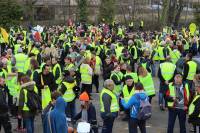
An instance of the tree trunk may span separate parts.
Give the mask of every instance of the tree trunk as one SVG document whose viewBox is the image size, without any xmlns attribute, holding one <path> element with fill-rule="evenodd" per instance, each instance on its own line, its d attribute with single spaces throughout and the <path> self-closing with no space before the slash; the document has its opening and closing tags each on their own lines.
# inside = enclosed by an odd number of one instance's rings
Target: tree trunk
<svg viewBox="0 0 200 133">
<path fill-rule="evenodd" d="M 181 14 L 183 10 L 183 0 L 179 0 L 179 4 L 177 13 L 174 20 L 174 26 L 177 27 L 180 19 Z"/>
</svg>

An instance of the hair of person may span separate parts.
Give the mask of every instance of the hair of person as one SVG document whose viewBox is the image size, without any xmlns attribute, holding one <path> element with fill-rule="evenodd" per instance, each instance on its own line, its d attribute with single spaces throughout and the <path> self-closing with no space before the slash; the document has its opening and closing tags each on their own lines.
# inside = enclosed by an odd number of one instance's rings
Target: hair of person
<svg viewBox="0 0 200 133">
<path fill-rule="evenodd" d="M 112 79 L 108 79 L 104 81 L 104 87 L 107 88 L 110 83 L 113 83 L 113 80 Z"/>
<path fill-rule="evenodd" d="M 126 68 L 128 71 L 132 71 L 132 69 L 131 65 L 127 65 Z"/>
<path fill-rule="evenodd" d="M 39 64 L 37 60 L 35 59 L 31 59 L 31 61 L 30 62 L 33 67 L 34 70 L 38 68 L 39 68 Z"/>
<path fill-rule="evenodd" d="M 45 68 L 50 66 L 46 64 L 42 67 L 42 71 L 44 71 Z"/>
<path fill-rule="evenodd" d="M 51 60 L 51 57 L 49 56 L 44 56 L 44 59 L 43 57 L 44 62 L 49 61 L 47 60 Z"/>
<path fill-rule="evenodd" d="M 29 76 L 26 75 L 22 77 L 20 81 L 22 81 L 24 83 L 30 82 L 31 81 Z"/>
<path fill-rule="evenodd" d="M 61 96 L 61 93 L 59 91 L 55 91 L 51 93 L 51 98 L 55 100 L 60 96 Z"/>
<path fill-rule="evenodd" d="M 138 69 L 138 75 L 141 75 L 146 76 L 148 73 L 148 71 L 146 70 L 147 69 L 142 66 L 139 66 Z M 140 71 L 141 70 L 143 71 Z"/>
<path fill-rule="evenodd" d="M 190 60 L 191 60 L 193 56 L 192 53 L 188 53 L 187 56 Z"/>
<path fill-rule="evenodd" d="M 139 82 L 135 84 L 135 90 L 144 90 L 144 87 L 142 83 Z"/>
</svg>

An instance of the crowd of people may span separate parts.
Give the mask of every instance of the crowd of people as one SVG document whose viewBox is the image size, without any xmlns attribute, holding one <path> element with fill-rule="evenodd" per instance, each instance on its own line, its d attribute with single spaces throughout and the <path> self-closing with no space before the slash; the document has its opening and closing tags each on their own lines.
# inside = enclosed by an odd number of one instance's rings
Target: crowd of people
<svg viewBox="0 0 200 133">
<path fill-rule="evenodd" d="M 135 31 L 132 24 L 126 26 L 115 23 L 110 25 L 103 23 L 97 25 L 93 25 L 83 23 L 79 23 L 66 26 L 55 26 L 45 27 L 42 32 L 37 32 L 33 34 L 30 30 L 20 27 L 11 27 L 9 33 L 8 42 L 5 41 L 3 35 L 0 34 L 0 45 L 1 49 L 0 66 L 0 132 L 3 125 L 5 133 L 9 133 L 13 132 L 11 126 L 10 117 L 17 118 L 17 126 L 15 131 L 20 132 L 34 133 L 34 122 L 36 114 L 41 116 L 44 133 L 66 133 L 75 132 L 76 128 L 70 124 L 74 125 L 80 120 L 91 124 L 91 132 L 97 133 L 100 131 L 96 115 L 100 115 L 103 121 L 101 133 L 112 133 L 113 124 L 118 115 L 124 114 L 123 120 L 128 122 L 129 133 L 137 133 L 138 125 L 141 133 L 146 133 L 146 118 L 139 117 L 145 107 L 151 107 L 152 100 L 157 93 L 155 86 L 154 77 L 158 77 L 160 83 L 158 92 L 159 106 L 161 111 L 168 111 L 168 124 L 167 133 L 173 133 L 176 117 L 178 116 L 180 127 L 180 133 L 186 133 L 186 116 L 189 115 L 189 122 L 193 125 L 191 129 L 195 132 L 200 123 L 200 78 L 198 66 L 198 62 L 193 60 L 193 56 L 197 56 L 200 51 L 200 38 L 198 30 L 194 33 L 190 33 L 189 29 L 183 30 L 177 30 L 170 28 L 166 29 L 161 32 L 157 31 L 152 32 L 143 30 L 143 25 L 141 25 L 138 31 Z M 96 109 L 92 102 L 94 92 L 99 94 L 100 114 L 96 114 Z M 77 99 L 79 99 L 81 108 L 80 112 L 76 109 Z M 103 84 L 103 88 L 99 87 Z"/>
</svg>

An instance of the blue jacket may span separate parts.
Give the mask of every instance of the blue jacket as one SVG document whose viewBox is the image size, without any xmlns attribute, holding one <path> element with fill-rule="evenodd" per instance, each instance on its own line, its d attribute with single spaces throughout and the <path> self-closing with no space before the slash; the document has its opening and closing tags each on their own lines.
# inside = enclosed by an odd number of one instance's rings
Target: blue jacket
<svg viewBox="0 0 200 133">
<path fill-rule="evenodd" d="M 62 97 L 59 97 L 56 101 L 56 103 L 54 109 L 46 115 L 44 122 L 45 122 L 45 132 L 47 133 L 68 133 L 67 120 L 66 121 L 65 109 L 67 105 L 67 104 Z M 49 118 L 49 114 L 50 116 L 51 128 L 52 132 L 50 130 L 49 121 L 48 116 Z"/>
<path fill-rule="evenodd" d="M 137 118 L 137 116 L 140 106 L 140 100 L 145 100 L 147 98 L 148 100 L 148 96 L 144 93 L 146 92 L 136 92 L 130 99 L 127 104 L 123 98 L 121 101 L 122 106 L 126 109 L 130 109 L 130 117 L 133 118 Z"/>
</svg>

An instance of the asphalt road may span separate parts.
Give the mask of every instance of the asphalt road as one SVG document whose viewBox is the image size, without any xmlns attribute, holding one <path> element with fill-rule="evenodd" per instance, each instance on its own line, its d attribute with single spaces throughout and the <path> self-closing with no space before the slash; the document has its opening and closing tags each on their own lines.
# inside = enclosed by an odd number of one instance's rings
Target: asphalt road
<svg viewBox="0 0 200 133">
<path fill-rule="evenodd" d="M 147 121 L 146 127 L 147 129 L 147 133 L 166 133 L 167 129 L 168 111 L 160 111 L 159 107 L 158 106 L 158 98 L 156 95 L 153 99 L 152 103 L 153 109 L 152 117 L 151 119 Z M 128 124 L 126 121 L 122 121 L 122 116 L 119 115 L 119 116 L 115 121 L 113 129 L 113 133 L 128 133 Z M 95 93 L 93 93 L 92 96 L 93 100 L 92 101 L 95 106 L 97 111 L 98 123 L 100 126 L 102 125 L 102 121 L 100 117 L 99 106 L 99 94 Z M 35 133 L 42 133 L 42 128 L 40 116 L 37 116 L 35 122 Z M 176 124 L 174 129 L 174 133 L 178 133 L 179 131 L 179 125 L 178 120 L 176 120 Z M 11 120 L 12 124 L 12 129 L 16 128 L 17 122 L 16 118 Z M 154 80 L 157 92 L 158 92 L 158 87 L 159 83 L 157 78 L 154 78 Z M 103 84 L 102 80 L 100 80 L 100 88 L 102 88 L 102 84 Z M 187 132 L 189 132 L 189 126 L 187 122 Z M 77 107 L 79 106 L 79 102 L 77 99 Z M 101 130 L 101 127 L 100 128 L 99 130 Z M 3 133 L 3 131 L 0 132 Z"/>
</svg>

